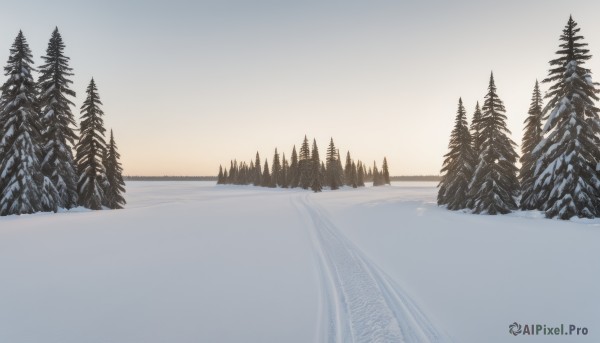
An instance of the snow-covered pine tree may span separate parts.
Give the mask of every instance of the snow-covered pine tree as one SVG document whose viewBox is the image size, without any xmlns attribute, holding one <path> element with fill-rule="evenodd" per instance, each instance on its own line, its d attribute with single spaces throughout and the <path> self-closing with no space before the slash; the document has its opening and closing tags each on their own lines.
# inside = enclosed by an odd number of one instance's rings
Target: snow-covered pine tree
<svg viewBox="0 0 600 343">
<path fill-rule="evenodd" d="M 352 162 L 351 156 L 349 150 L 347 153 L 344 170 L 344 181 L 346 186 L 352 186 L 352 178 L 351 174 L 352 168 L 351 164 Z"/>
<path fill-rule="evenodd" d="M 311 185 L 313 176 L 313 167 L 311 164 L 311 159 L 309 143 L 305 134 L 304 140 L 302 144 L 300 149 L 298 166 L 299 174 L 299 186 L 304 189 L 308 189 Z M 316 169 L 318 170 L 320 166 L 320 162 Z"/>
<path fill-rule="evenodd" d="M 120 156 L 114 138 L 113 131 L 111 129 L 109 142 L 104 163 L 104 167 L 106 172 L 106 178 L 107 184 L 104 191 L 104 205 L 112 209 L 122 209 L 126 202 L 123 196 L 125 192 L 125 184 L 122 175 L 122 169 L 120 161 Z"/>
<path fill-rule="evenodd" d="M 533 151 L 534 155 L 539 154 L 535 172 L 534 192 L 538 197 L 541 209 L 545 210 L 546 217 L 552 218 L 567 219 L 575 216 L 590 218 L 600 216 L 600 182 L 597 169 L 600 158 L 600 134 L 598 109 L 594 101 L 598 101 L 596 84 L 592 82 L 590 70 L 583 66 L 591 57 L 576 22 L 570 17 L 560 39 L 562 41 L 557 52 L 559 57 L 551 61 L 549 75 L 543 82 L 551 84 L 545 97 L 549 100 L 543 112 L 548 114 L 543 131 L 544 137 Z"/>
<path fill-rule="evenodd" d="M 327 153 L 326 176 L 326 180 L 325 184 L 330 187 L 331 190 L 337 190 L 341 186 L 340 173 L 338 169 L 337 152 L 332 138 L 331 137 Z"/>
<path fill-rule="evenodd" d="M 276 147 L 274 154 L 272 167 L 271 174 L 271 185 L 272 187 L 276 187 L 281 186 L 281 167 L 280 158 Z"/>
<path fill-rule="evenodd" d="M 479 156 L 480 148 L 482 144 L 481 133 L 483 130 L 481 119 L 482 119 L 482 115 L 480 107 L 479 101 L 477 101 L 473 116 L 470 127 L 470 132 L 471 136 L 474 156 Z"/>
<path fill-rule="evenodd" d="M 69 98 L 75 96 L 75 92 L 70 89 L 72 70 L 68 64 L 69 58 L 63 54 L 65 46 L 59 31 L 56 27 L 50 39 L 46 52 L 46 56 L 41 56 L 45 63 L 39 68 L 40 74 L 37 86 L 39 91 L 39 103 L 41 110 L 41 129 L 42 137 L 41 146 L 42 154 L 41 165 L 44 175 L 50 179 L 58 194 L 58 206 L 69 209 L 77 205 L 77 175 L 72 150 L 77 138 L 73 128 L 77 125 L 70 107 L 75 105 Z"/>
<path fill-rule="evenodd" d="M 271 177 L 270 173 L 267 159 L 265 159 L 264 169 L 262 175 L 262 182 L 261 186 L 266 187 L 273 187 L 271 181 Z"/>
<path fill-rule="evenodd" d="M 482 142 L 477 164 L 470 186 L 470 196 L 473 201 L 473 213 L 482 213 L 491 215 L 508 213 L 517 208 L 515 199 L 518 195 L 519 187 L 517 176 L 515 144 L 508 136 L 510 132 L 507 128 L 505 110 L 503 103 L 496 93 L 496 88 L 492 72 L 484 103 L 481 122 L 483 129 L 481 133 Z"/>
<path fill-rule="evenodd" d="M 259 186 L 262 184 L 261 163 L 259 152 L 257 151 L 255 159 L 254 167 L 253 184 L 255 186 Z"/>
<path fill-rule="evenodd" d="M 51 182 L 44 178 L 39 161 L 41 154 L 39 147 L 41 139 L 39 117 L 39 109 L 37 105 L 37 94 L 32 74 L 33 68 L 32 54 L 23 34 L 20 30 L 10 50 L 10 55 L 5 69 L 5 74 L 8 78 L 1 88 L 2 94 L 0 102 L 0 215 L 23 214 L 33 213 L 42 210 L 56 210 L 57 206 L 56 192 Z"/>
<path fill-rule="evenodd" d="M 228 179 L 228 172 L 226 167 L 223 172 L 223 184 L 229 184 Z"/>
<path fill-rule="evenodd" d="M 288 172 L 289 186 L 291 188 L 295 188 L 299 186 L 299 177 L 300 175 L 299 170 L 299 166 L 298 157 L 295 146 L 294 144 L 293 148 L 290 161 L 289 174 Z"/>
<path fill-rule="evenodd" d="M 451 133 L 448 147 L 449 151 L 444 157 L 445 157 L 441 171 L 442 177 L 438 185 L 439 189 L 437 199 L 438 205 L 446 205 L 449 210 L 457 210 L 467 208 L 469 201 L 469 185 L 471 181 L 476 162 L 472 144 L 472 138 L 468 126 L 466 118 L 466 111 L 463 105 L 462 99 L 459 99 L 457 113 L 454 127 Z"/>
<path fill-rule="evenodd" d="M 537 79 L 534 88 L 530 107 L 528 113 L 528 117 L 526 118 L 521 150 L 522 154 L 520 158 L 521 166 L 519 174 L 521 189 L 521 195 L 520 208 L 524 210 L 532 210 L 538 208 L 537 196 L 534 192 L 535 172 L 536 165 L 539 157 L 533 154 L 534 148 L 539 144 L 543 137 L 542 127 L 543 111 L 543 100 Z"/>
<path fill-rule="evenodd" d="M 95 210 L 100 210 L 104 201 L 104 192 L 106 177 L 105 170 L 102 161 L 102 157 L 106 148 L 104 137 L 105 130 L 102 117 L 104 114 L 100 107 L 102 104 L 93 77 L 86 91 L 87 96 L 81 108 L 82 117 L 81 115 L 80 134 L 79 141 L 76 146 L 76 163 L 79 175 L 78 182 L 78 203 L 84 207 Z"/>
<path fill-rule="evenodd" d="M 321 165 L 316 139 L 314 139 L 313 142 L 311 158 L 311 163 L 309 164 L 311 168 L 311 173 L 310 188 L 315 192 L 322 192 L 322 180 Z"/>
<path fill-rule="evenodd" d="M 387 161 L 386 157 L 385 156 L 383 162 L 382 171 L 383 183 L 389 185 L 391 184 L 390 178 Z"/>
</svg>

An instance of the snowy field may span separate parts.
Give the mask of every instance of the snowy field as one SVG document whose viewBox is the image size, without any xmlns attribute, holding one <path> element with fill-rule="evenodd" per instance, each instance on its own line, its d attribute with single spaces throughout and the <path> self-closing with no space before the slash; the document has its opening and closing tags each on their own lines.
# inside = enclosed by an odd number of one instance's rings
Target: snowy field
<svg viewBox="0 0 600 343">
<path fill-rule="evenodd" d="M 450 212 L 435 206 L 435 183 L 399 182 L 390 187 L 351 189 L 316 194 L 304 191 L 257 188 L 246 186 L 217 186 L 210 182 L 128 182 L 126 210 L 32 215 L 0 218 L 0 342 L 23 343 L 246 342 L 600 342 L 600 220 L 563 221 L 540 219 L 540 214 L 531 212 L 492 217 Z M 575 325 L 588 328 L 587 336 L 511 336 L 507 327 L 515 321 L 522 324 Z"/>
</svg>

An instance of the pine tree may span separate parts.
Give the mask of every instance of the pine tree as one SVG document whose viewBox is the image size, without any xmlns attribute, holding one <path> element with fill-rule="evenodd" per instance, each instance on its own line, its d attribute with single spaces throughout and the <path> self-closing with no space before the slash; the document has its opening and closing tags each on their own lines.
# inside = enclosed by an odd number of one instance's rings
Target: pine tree
<svg viewBox="0 0 600 343">
<path fill-rule="evenodd" d="M 272 187 L 276 187 L 281 186 L 281 167 L 279 155 L 277 149 L 275 149 L 275 151 L 273 159 L 272 169 L 271 180 L 271 185 Z"/>
<path fill-rule="evenodd" d="M 560 38 L 562 42 L 557 53 L 559 57 L 551 61 L 549 75 L 543 82 L 552 84 L 545 96 L 549 100 L 544 110 L 548 115 L 543 131 L 544 137 L 533 151 L 534 156 L 539 154 L 535 172 L 534 192 L 538 197 L 539 208 L 545 210 L 546 217 L 552 218 L 567 219 L 575 216 L 591 218 L 600 215 L 600 181 L 598 177 L 597 167 L 600 160 L 599 141 L 599 110 L 593 102 L 598 101 L 596 84 L 592 82 L 590 70 L 584 67 L 585 62 L 591 58 L 575 21 L 570 17 Z"/>
<path fill-rule="evenodd" d="M 383 184 L 383 180 L 381 175 L 376 165 L 376 163 L 374 160 L 373 167 L 373 177 L 373 186 L 379 186 Z"/>
<path fill-rule="evenodd" d="M 317 144 L 314 138 L 313 143 L 311 158 L 312 162 L 310 164 L 311 168 L 311 175 L 310 188 L 315 192 L 322 192 L 322 183 L 321 164 Z"/>
<path fill-rule="evenodd" d="M 360 161 L 358 161 L 357 166 L 357 186 L 360 187 L 364 187 L 365 185 L 364 177 L 365 175 L 365 171 L 364 173 L 365 168 L 362 162 Z"/>
<path fill-rule="evenodd" d="M 253 185 L 255 186 L 259 186 L 262 184 L 261 163 L 261 162 L 258 150 L 255 158 L 254 169 Z"/>
<path fill-rule="evenodd" d="M 42 135 L 41 148 L 42 152 L 41 167 L 44 175 L 50 179 L 58 194 L 58 205 L 68 209 L 77 205 L 77 175 L 71 147 L 75 144 L 77 137 L 72 127 L 76 126 L 75 119 L 70 107 L 75 105 L 68 97 L 75 97 L 75 92 L 70 89 L 72 70 L 68 64 L 69 58 L 65 56 L 63 52 L 65 47 L 58 29 L 55 28 L 48 44 L 46 55 L 42 57 L 44 63 L 40 68 L 40 77 L 38 81 L 39 97 L 39 104 L 41 108 L 41 121 Z"/>
<path fill-rule="evenodd" d="M 471 132 L 473 150 L 474 156 L 479 156 L 480 150 L 482 143 L 481 132 L 483 131 L 482 120 L 482 115 L 479 103 L 477 101 L 473 116 L 470 128 L 470 134 Z"/>
<path fill-rule="evenodd" d="M 125 184 L 122 175 L 122 169 L 120 161 L 120 155 L 117 149 L 112 129 L 111 129 L 109 144 L 105 154 L 106 158 L 104 162 L 104 166 L 106 173 L 106 185 L 104 191 L 104 205 L 109 208 L 114 209 L 122 209 L 126 202 L 122 194 L 125 193 Z"/>
<path fill-rule="evenodd" d="M 295 188 L 299 186 L 299 175 L 300 177 L 299 168 L 299 164 L 295 146 L 294 144 L 293 150 L 291 156 L 291 158 L 289 170 L 289 184 L 290 188 Z"/>
<path fill-rule="evenodd" d="M 383 184 L 391 185 L 390 177 L 388 168 L 387 159 L 384 157 L 382 169 Z"/>
<path fill-rule="evenodd" d="M 354 161 L 352 161 L 351 177 L 352 181 L 351 180 L 351 185 L 353 188 L 357 188 L 358 186 L 358 174 L 357 167 Z"/>
<path fill-rule="evenodd" d="M 225 184 L 229 184 L 229 178 L 227 168 L 225 168 L 223 174 L 223 181 L 224 179 L 223 183 Z"/>
<path fill-rule="evenodd" d="M 235 179 L 235 174 L 234 161 L 232 160 L 230 160 L 229 177 L 228 175 L 227 182 L 229 184 L 233 184 Z"/>
<path fill-rule="evenodd" d="M 271 182 L 271 177 L 270 173 L 267 159 L 265 159 L 264 169 L 262 175 L 262 182 L 261 186 L 266 187 L 274 187 Z"/>
<path fill-rule="evenodd" d="M 217 184 L 223 184 L 224 182 L 224 177 L 222 165 L 219 166 L 219 171 L 217 179 Z"/>
<path fill-rule="evenodd" d="M 492 72 L 484 103 L 481 122 L 483 129 L 481 136 L 482 142 L 478 162 L 470 187 L 470 196 L 473 200 L 474 213 L 483 213 L 492 215 L 500 213 L 502 214 L 510 212 L 517 207 L 515 200 L 519 190 L 519 183 L 516 175 L 517 171 L 515 164 L 517 157 L 515 150 L 515 143 L 507 136 L 511 133 L 507 128 L 505 122 L 506 118 L 504 105 L 496 93 L 496 88 Z"/>
<path fill-rule="evenodd" d="M 352 168 L 351 163 L 352 162 L 349 150 L 347 153 L 344 170 L 344 180 L 346 186 L 352 186 L 352 182 L 351 171 Z"/>
<path fill-rule="evenodd" d="M 102 157 L 106 148 L 104 137 L 105 130 L 102 117 L 104 114 L 100 107 L 102 104 L 99 97 L 94 79 L 92 79 L 86 91 L 87 97 L 81 108 L 80 138 L 76 148 L 76 163 L 79 175 L 78 182 L 78 200 L 80 205 L 89 209 L 98 210 L 102 209 L 102 205 L 104 197 L 103 190 L 105 188 L 106 176 L 104 167 L 102 161 Z"/>
<path fill-rule="evenodd" d="M 23 33 L 20 30 L 10 50 L 10 55 L 5 69 L 5 74 L 8 78 L 1 88 L 2 94 L 0 101 L 0 176 L 0 215 L 23 214 L 33 213 L 42 210 L 56 210 L 58 199 L 54 198 L 57 194 L 51 182 L 46 181 L 43 175 L 39 161 L 40 155 L 39 144 L 41 140 L 40 127 L 35 85 L 32 75 L 33 67 L 32 55 Z"/>
<path fill-rule="evenodd" d="M 446 155 L 441 172 L 442 176 L 439 186 L 437 201 L 439 205 L 447 205 L 447 209 L 454 210 L 467 208 L 469 203 L 469 184 L 473 176 L 473 172 L 476 164 L 475 156 L 473 152 L 472 141 L 466 118 L 466 111 L 460 98 L 454 127 L 451 133 L 450 140 L 448 147 L 449 151 Z"/>
<path fill-rule="evenodd" d="M 344 175 L 344 171 L 341 160 L 340 156 L 339 149 L 337 149 L 336 155 L 338 175 L 338 180 L 340 180 L 340 186 L 344 185 L 345 184 Z"/>
<path fill-rule="evenodd" d="M 309 144 L 306 135 L 300 149 L 298 166 L 299 172 L 299 186 L 304 189 L 308 189 L 311 185 L 313 175 L 312 175 L 314 167 L 311 164 L 311 158 Z M 320 164 L 315 167 L 317 170 L 320 166 Z"/>
<path fill-rule="evenodd" d="M 331 190 L 337 190 L 341 186 L 340 173 L 338 169 L 338 162 L 336 158 L 337 154 L 337 150 L 336 149 L 332 137 L 330 140 L 330 144 L 327 151 L 326 180 L 325 184 L 329 186 Z"/>
<path fill-rule="evenodd" d="M 285 153 L 283 153 L 282 156 L 282 162 L 281 181 L 281 187 L 284 188 L 288 188 L 289 186 L 289 166 L 288 162 L 285 157 Z"/>
<path fill-rule="evenodd" d="M 535 192 L 534 194 L 535 169 L 539 156 L 533 154 L 534 148 L 539 144 L 543 137 L 542 129 L 543 109 L 543 102 L 537 79 L 534 88 L 530 107 L 528 112 L 528 116 L 525 121 L 525 126 L 522 143 L 522 154 L 520 159 L 521 167 L 519 174 L 522 193 L 520 207 L 524 210 L 530 210 L 535 209 L 539 206 Z"/>
</svg>

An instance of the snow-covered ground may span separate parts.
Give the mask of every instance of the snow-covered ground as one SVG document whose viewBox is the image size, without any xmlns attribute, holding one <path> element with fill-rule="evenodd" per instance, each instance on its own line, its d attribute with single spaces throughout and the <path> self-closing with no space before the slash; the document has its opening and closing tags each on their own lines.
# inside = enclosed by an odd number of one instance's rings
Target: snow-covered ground
<svg viewBox="0 0 600 343">
<path fill-rule="evenodd" d="M 203 182 L 130 182 L 127 186 L 127 206 L 126 210 L 32 215 L 0 218 L 0 342 L 22 343 L 119 342 L 445 342 L 600 342 L 600 220 L 559 221 L 542 219 L 538 213 L 531 212 L 489 217 L 447 211 L 435 206 L 435 183 L 399 182 L 390 187 L 351 189 L 316 194 L 304 191 L 216 185 Z M 510 336 L 508 326 L 512 323 L 549 325 L 572 324 L 589 329 L 587 336 Z"/>
</svg>

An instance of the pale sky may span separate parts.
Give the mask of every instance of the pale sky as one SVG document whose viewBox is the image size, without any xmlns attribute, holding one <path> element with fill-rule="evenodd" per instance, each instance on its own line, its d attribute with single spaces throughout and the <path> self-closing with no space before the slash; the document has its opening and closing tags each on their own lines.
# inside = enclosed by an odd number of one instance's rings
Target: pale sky
<svg viewBox="0 0 600 343">
<path fill-rule="evenodd" d="M 463 98 L 470 120 L 476 100 L 483 101 L 490 73 L 493 69 L 499 95 L 505 104 L 512 137 L 519 145 L 535 79 L 544 79 L 559 42 L 558 38 L 571 13 L 577 21 L 594 56 L 586 66 L 600 74 L 600 1 L 250 1 L 17 1 L 3 4 L 0 26 L 0 64 L 4 66 L 16 34 L 22 29 L 34 54 L 34 63 L 39 66 L 53 28 L 58 25 L 75 73 L 73 89 L 77 92 L 75 113 L 78 121 L 87 83 L 94 76 L 104 105 L 106 129 L 113 127 L 126 175 L 216 175 L 219 164 L 228 165 L 230 159 L 250 160 L 258 149 L 270 164 L 275 146 L 289 157 L 293 144 L 299 145 L 305 134 L 317 140 L 322 158 L 331 135 L 344 156 L 349 149 L 354 157 L 369 164 L 387 157 L 392 175 L 438 174 L 446 151 L 459 97 Z"/>
</svg>

